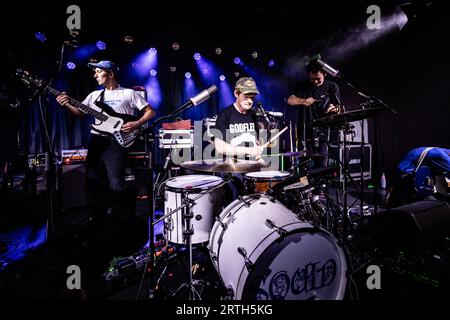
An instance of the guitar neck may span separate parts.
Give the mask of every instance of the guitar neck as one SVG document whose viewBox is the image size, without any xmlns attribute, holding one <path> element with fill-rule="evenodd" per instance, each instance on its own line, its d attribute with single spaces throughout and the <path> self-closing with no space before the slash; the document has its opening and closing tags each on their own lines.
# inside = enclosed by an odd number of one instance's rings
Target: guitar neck
<svg viewBox="0 0 450 320">
<path fill-rule="evenodd" d="M 107 118 L 107 116 L 100 112 L 93 109 L 74 99 L 70 97 L 69 98 L 69 103 L 74 106 L 76 107 L 85 113 L 89 114 L 93 116 L 97 119 L 101 121 L 105 121 Z M 60 95 L 63 93 L 51 87 L 47 87 L 47 90 L 52 94 L 56 96 Z"/>
</svg>

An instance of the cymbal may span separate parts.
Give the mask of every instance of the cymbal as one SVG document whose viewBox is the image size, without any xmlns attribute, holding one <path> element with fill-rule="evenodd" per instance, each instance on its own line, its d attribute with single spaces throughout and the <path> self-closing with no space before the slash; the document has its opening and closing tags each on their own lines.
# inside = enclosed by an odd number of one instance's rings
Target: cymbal
<svg viewBox="0 0 450 320">
<path fill-rule="evenodd" d="M 181 163 L 181 166 L 187 169 L 198 171 L 212 172 L 231 173 L 245 173 L 252 172 L 261 171 L 262 168 L 266 168 L 270 167 L 270 165 L 252 160 L 230 159 L 223 160 L 219 159 L 209 159 L 211 160 L 188 161 Z"/>
<path fill-rule="evenodd" d="M 370 118 L 388 110 L 382 106 L 378 106 L 374 107 L 370 107 L 362 109 L 357 109 L 342 113 L 332 115 L 316 119 L 309 123 L 308 126 L 317 126 L 336 125 L 340 125 L 349 122 Z"/>
<path fill-rule="evenodd" d="M 289 152 L 281 154 L 281 155 L 289 157 L 308 158 L 320 157 L 324 157 L 324 155 L 319 153 L 313 153 L 309 151 L 301 151 L 297 152 Z"/>
</svg>

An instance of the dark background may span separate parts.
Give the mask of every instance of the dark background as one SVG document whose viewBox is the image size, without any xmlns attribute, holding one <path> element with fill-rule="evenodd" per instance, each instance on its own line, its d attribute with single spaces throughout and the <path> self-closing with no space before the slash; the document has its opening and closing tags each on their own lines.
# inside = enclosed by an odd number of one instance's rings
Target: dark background
<svg viewBox="0 0 450 320">
<path fill-rule="evenodd" d="M 135 55 L 152 46 L 157 48 L 162 99 L 157 111 L 159 117 L 178 107 L 189 97 L 184 96 L 181 90 L 184 72 L 192 66 L 192 54 L 199 50 L 225 70 L 230 86 L 234 85 L 233 74 L 236 66 L 229 62 L 234 56 L 247 57 L 254 49 L 260 53 L 260 60 L 248 64 L 253 68 L 258 69 L 267 76 L 256 80 L 265 91 L 264 104 L 271 110 L 283 112 L 287 119 L 295 121 L 297 110 L 284 102 L 296 80 L 305 78 L 303 57 L 320 52 L 324 60 L 341 71 L 350 80 L 365 92 L 376 96 L 398 111 L 398 116 L 387 114 L 379 117 L 378 165 L 387 175 L 389 182 L 399 161 L 410 149 L 420 146 L 450 147 L 449 114 L 450 99 L 448 76 L 450 69 L 447 59 L 450 55 L 449 28 L 443 4 L 434 1 L 426 7 L 427 1 L 410 1 L 417 15 L 402 30 L 394 29 L 370 41 L 364 38 L 368 33 L 364 28 L 368 15 L 365 11 L 370 4 L 380 5 L 382 17 L 390 15 L 401 1 L 363 1 L 358 4 L 337 2 L 299 2 L 277 1 L 267 5 L 248 1 L 200 2 L 167 2 L 123 3 L 117 5 L 100 2 L 80 3 L 82 24 L 79 39 L 81 45 L 101 39 L 107 43 L 109 49 L 97 54 L 94 58 L 114 60 L 123 68 Z M 73 73 L 62 70 L 60 74 L 55 74 L 62 42 L 70 38 L 66 24 L 68 3 L 28 4 L 13 3 L 1 12 L 1 44 L 0 66 L 1 82 L 0 113 L 0 147 L 1 161 L 13 159 L 16 155 L 43 152 L 46 147 L 36 100 L 29 102 L 30 92 L 14 78 L 15 69 L 22 67 L 46 79 L 55 76 L 57 89 L 66 89 L 73 97 L 82 100 L 95 86 L 91 72 L 82 62 Z M 57 150 L 86 145 L 89 129 L 87 120 L 76 120 L 55 105 L 54 98 L 50 98 L 48 107 L 50 134 Z M 197 120 L 214 115 L 224 107 L 214 97 L 185 116 Z M 362 101 L 351 88 L 337 79 L 342 91 L 342 98 L 348 110 L 357 108 Z M 122 86 L 141 85 L 145 79 L 130 76 L 122 79 Z M 125 46 L 122 40 L 128 33 L 136 39 L 131 46 Z M 45 33 L 48 41 L 40 43 L 33 36 L 38 31 Z M 218 45 L 225 51 L 220 59 L 212 53 Z M 369 122 L 371 144 L 375 143 L 373 133 L 374 123 L 372 118 Z M 182 48 L 175 53 L 170 47 L 173 42 L 179 42 Z M 269 70 L 266 66 L 268 58 L 276 61 L 275 67 Z M 177 64 L 177 72 L 164 71 L 173 63 Z M 209 84 L 202 83 L 197 86 L 202 89 Z M 19 107 L 11 106 L 19 100 Z"/>
</svg>

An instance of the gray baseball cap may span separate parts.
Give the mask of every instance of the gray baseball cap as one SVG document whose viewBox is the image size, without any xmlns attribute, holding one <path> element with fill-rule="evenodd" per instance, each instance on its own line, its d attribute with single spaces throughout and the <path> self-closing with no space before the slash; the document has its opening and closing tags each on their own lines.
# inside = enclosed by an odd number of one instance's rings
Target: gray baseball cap
<svg viewBox="0 0 450 320">
<path fill-rule="evenodd" d="M 119 71 L 119 68 L 112 62 L 107 60 L 103 60 L 97 63 L 88 63 L 88 67 L 93 68 L 98 68 L 109 71 L 113 71 L 116 75 Z"/>
</svg>

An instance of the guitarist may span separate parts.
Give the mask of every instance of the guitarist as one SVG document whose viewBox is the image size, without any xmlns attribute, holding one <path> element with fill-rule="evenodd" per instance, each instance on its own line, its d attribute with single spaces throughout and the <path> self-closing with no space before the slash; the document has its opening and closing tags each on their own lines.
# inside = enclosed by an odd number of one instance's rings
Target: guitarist
<svg viewBox="0 0 450 320">
<path fill-rule="evenodd" d="M 88 146 L 88 152 L 86 164 L 87 187 L 94 200 L 101 203 L 105 200 L 110 199 L 112 194 L 120 209 L 123 209 L 122 213 L 134 215 L 135 197 L 126 187 L 124 176 L 125 158 L 127 153 L 126 149 L 115 142 L 112 137 L 91 129 L 91 135 Z M 121 87 L 117 79 L 119 69 L 112 61 L 101 61 L 97 63 L 88 63 L 88 67 L 94 69 L 94 79 L 105 89 L 94 91 L 87 96 L 82 103 L 90 108 L 100 111 L 102 110 L 94 104 L 98 101 L 104 102 L 117 113 L 132 115 L 135 109 L 143 111 L 142 116 L 135 121 L 124 123 L 121 129 L 124 132 L 130 132 L 138 128 L 155 116 L 155 112 L 143 97 L 133 90 Z M 70 98 L 64 92 L 55 99 L 59 104 L 78 116 L 85 115 L 80 109 L 70 103 Z"/>
</svg>

